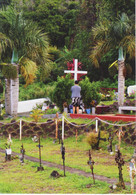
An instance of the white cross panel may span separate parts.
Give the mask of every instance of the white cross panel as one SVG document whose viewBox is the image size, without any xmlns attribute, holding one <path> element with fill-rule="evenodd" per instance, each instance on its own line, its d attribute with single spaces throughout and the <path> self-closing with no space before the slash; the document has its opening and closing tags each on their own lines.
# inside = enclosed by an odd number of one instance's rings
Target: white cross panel
<svg viewBox="0 0 136 195">
<path fill-rule="evenodd" d="M 77 75 L 80 74 L 87 74 L 87 71 L 79 71 L 78 68 L 78 61 L 79 60 L 75 59 L 74 70 L 64 70 L 64 73 L 74 73 L 74 81 L 77 80 Z"/>
</svg>

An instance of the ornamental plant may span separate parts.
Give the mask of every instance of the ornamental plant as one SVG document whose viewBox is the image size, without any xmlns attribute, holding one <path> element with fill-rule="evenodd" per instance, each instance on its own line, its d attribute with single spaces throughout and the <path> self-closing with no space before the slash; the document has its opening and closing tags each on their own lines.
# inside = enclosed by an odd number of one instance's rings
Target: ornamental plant
<svg viewBox="0 0 136 195">
<path fill-rule="evenodd" d="M 63 105 L 65 102 L 69 105 L 71 102 L 71 88 L 74 84 L 74 80 L 72 80 L 70 79 L 71 75 L 69 74 L 67 74 L 65 78 L 63 77 L 58 77 L 57 80 L 56 85 L 55 87 L 51 98 L 52 98 L 51 100 L 55 103 L 60 110 L 62 113 L 63 111 Z"/>
<path fill-rule="evenodd" d="M 42 110 L 40 109 L 33 109 L 32 112 L 32 114 L 30 114 L 30 117 L 32 117 L 36 123 L 42 118 L 43 114 Z"/>
<path fill-rule="evenodd" d="M 85 77 L 85 79 L 81 81 L 80 81 L 79 85 L 81 86 L 81 94 L 85 108 L 89 108 L 93 106 L 94 105 L 96 106 L 96 105 L 100 103 L 101 98 L 101 94 L 99 92 L 99 88 L 97 84 L 96 86 L 94 82 L 90 83 L 92 82 L 90 82 L 88 77 Z M 91 104 L 93 103 L 93 105 Z"/>
</svg>

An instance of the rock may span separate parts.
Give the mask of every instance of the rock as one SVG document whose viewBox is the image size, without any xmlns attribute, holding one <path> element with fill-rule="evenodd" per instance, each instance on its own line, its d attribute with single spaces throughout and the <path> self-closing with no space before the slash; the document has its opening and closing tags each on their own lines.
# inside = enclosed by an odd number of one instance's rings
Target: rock
<svg viewBox="0 0 136 195">
<path fill-rule="evenodd" d="M 56 178 L 60 177 L 60 174 L 56 171 L 54 171 L 49 175 Z"/>
</svg>

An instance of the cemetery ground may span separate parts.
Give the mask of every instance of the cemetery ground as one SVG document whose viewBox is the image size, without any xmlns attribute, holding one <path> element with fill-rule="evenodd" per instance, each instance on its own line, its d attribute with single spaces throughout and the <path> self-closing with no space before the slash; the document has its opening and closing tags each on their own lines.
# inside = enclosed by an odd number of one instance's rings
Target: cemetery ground
<svg viewBox="0 0 136 195">
<path fill-rule="evenodd" d="M 15 138 L 12 137 L 12 143 L 11 145 L 12 151 L 18 153 L 15 155 L 13 155 L 13 160 L 5 162 L 5 154 L 0 153 L 0 193 L 71 193 L 106 194 L 106 193 L 113 194 L 127 194 L 131 193 L 130 186 L 130 181 L 129 172 L 127 168 L 134 152 L 135 147 L 131 144 L 127 144 L 122 140 L 120 150 L 126 164 L 122 167 L 123 171 L 123 177 L 125 184 L 125 189 L 118 188 L 114 190 L 108 187 L 111 185 L 110 181 L 114 184 L 118 183 L 119 173 L 118 166 L 115 161 L 115 145 L 118 144 L 118 138 L 116 135 L 113 140 L 113 148 L 114 154 L 110 155 L 110 154 L 107 150 L 108 141 L 104 142 L 100 140 L 99 150 L 92 150 L 90 146 L 86 141 L 86 137 L 88 133 L 86 132 L 77 136 L 77 141 L 75 135 L 70 136 L 65 138 L 64 142 L 65 150 L 65 157 L 66 175 L 64 178 L 63 167 L 63 162 L 60 149 L 61 145 L 58 140 L 54 143 L 55 133 L 54 129 L 54 136 L 41 136 L 41 145 L 44 145 L 41 149 L 41 155 L 42 161 L 45 161 L 53 163 L 51 167 L 45 166 L 43 162 L 42 165 L 45 170 L 37 172 L 37 167 L 39 167 L 39 162 L 33 162 L 28 158 L 24 160 L 24 164 L 21 164 L 18 156 L 20 155 L 20 150 L 22 143 L 25 149 L 25 155 L 31 157 L 39 158 L 39 151 L 38 147 L 36 147 L 38 143 L 32 141 L 32 136 L 28 137 L 23 137 L 21 141 L 19 140 L 19 136 Z M 89 159 L 88 152 L 90 148 L 93 161 L 94 160 L 95 164 L 94 165 L 95 185 L 93 181 L 91 170 L 87 162 Z M 5 144 L 7 140 L 7 137 L 1 136 L 0 139 L 0 148 L 5 149 Z M 72 119 L 72 121 L 79 123 L 88 123 L 89 120 L 83 119 Z M 50 176 L 53 170 L 57 171 L 61 176 L 58 178 L 54 178 Z M 73 168 L 73 171 L 68 168 L 68 167 Z M 77 170 L 77 174 L 75 174 L 74 170 Z M 136 183 L 136 177 L 135 180 Z"/>
</svg>

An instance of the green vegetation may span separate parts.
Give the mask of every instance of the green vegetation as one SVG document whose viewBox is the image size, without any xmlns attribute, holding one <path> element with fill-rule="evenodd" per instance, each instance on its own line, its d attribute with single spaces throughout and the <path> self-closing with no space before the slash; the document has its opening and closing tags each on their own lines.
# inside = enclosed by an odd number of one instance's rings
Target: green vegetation
<svg viewBox="0 0 136 195">
<path fill-rule="evenodd" d="M 53 98 L 52 100 L 55 104 L 56 102 L 57 107 L 59 108 L 62 113 L 63 111 L 63 104 L 65 103 L 70 104 L 71 100 L 71 88 L 73 84 L 74 86 L 74 81 L 70 79 L 70 75 L 66 75 L 66 76 L 67 77 L 63 78 L 58 77 L 55 88 L 53 94 Z"/>
<path fill-rule="evenodd" d="M 86 141 L 86 137 L 82 135 L 80 135 L 79 137 L 78 135 L 77 144 L 76 142 L 76 138 L 74 137 L 69 138 L 65 139 L 64 143 L 66 150 L 66 166 L 67 166 L 79 169 L 87 172 L 91 172 L 87 164 L 88 156 L 88 151 L 90 148 L 89 144 Z M 92 155 L 93 159 L 96 163 L 94 169 L 94 173 L 99 175 L 103 175 L 107 177 L 114 178 L 118 178 L 118 170 L 117 166 L 115 162 L 114 155 L 111 156 L 107 151 L 107 149 L 108 141 L 104 142 L 100 141 L 100 150 L 92 150 Z M 45 160 L 50 162 L 54 162 L 58 164 L 62 164 L 61 154 L 60 150 L 60 146 L 57 141 L 57 143 L 53 144 L 54 139 L 50 138 L 43 138 L 42 137 L 41 142 L 43 146 L 42 151 L 42 160 Z M 39 153 L 37 147 L 36 148 L 37 143 L 34 143 L 31 138 L 24 138 L 20 141 L 19 139 L 12 139 L 13 143 L 12 143 L 11 147 L 14 152 L 16 152 L 20 153 L 20 149 L 22 142 L 23 144 L 27 155 L 39 158 Z M 123 141 L 121 144 L 121 151 L 125 161 L 126 161 L 125 165 L 123 167 L 124 182 L 129 182 L 129 172 L 127 171 L 127 167 L 132 155 L 134 151 L 134 147 L 130 146 L 127 146 Z M 5 148 L 6 139 L 3 139 L 0 144 L 0 148 Z M 116 138 L 113 142 L 113 146 L 114 146 L 119 142 Z M 114 168 L 114 173 L 113 171 Z"/>
<path fill-rule="evenodd" d="M 36 172 L 38 165 L 38 163 L 36 163 L 25 160 L 25 164 L 23 166 L 19 164 L 19 159 L 11 161 L 5 164 L 2 160 L 0 160 L 0 164 L 4 168 L 0 170 L 0 193 L 14 193 L 33 194 L 37 193 L 38 194 L 42 193 L 46 194 L 50 193 L 54 194 L 55 193 L 63 193 L 61 194 L 68 193 L 76 193 L 81 194 L 79 193 L 95 194 L 99 193 L 101 191 L 102 195 L 109 192 L 109 188 L 107 183 L 100 181 L 96 180 L 96 184 L 94 186 L 93 184 L 93 180 L 89 178 L 83 177 L 85 176 L 80 176 L 66 172 L 66 177 L 62 177 L 63 175 L 63 171 L 59 170 L 60 169 L 55 168 L 56 171 L 62 176 L 56 179 L 51 177 L 50 176 L 51 172 L 54 170 L 54 168 L 46 167 L 44 165 L 44 171 L 40 172 Z M 124 192 L 128 193 L 129 192 L 128 187 L 126 191 L 123 190 L 118 193 Z M 92 185 L 89 188 L 86 186 L 90 184 Z M 4 155 L 2 155 L 0 159 L 4 158 Z M 67 183 L 67 188 L 66 186 Z"/>
<path fill-rule="evenodd" d="M 99 93 L 99 88 L 96 84 L 95 86 L 95 82 L 92 83 L 90 82 L 88 77 L 85 77 L 85 79 L 81 81 L 80 81 L 79 85 L 81 86 L 81 95 L 86 108 L 90 108 L 91 107 L 91 103 L 92 101 L 96 101 L 98 105 L 101 99 L 101 95 Z"/>
</svg>

